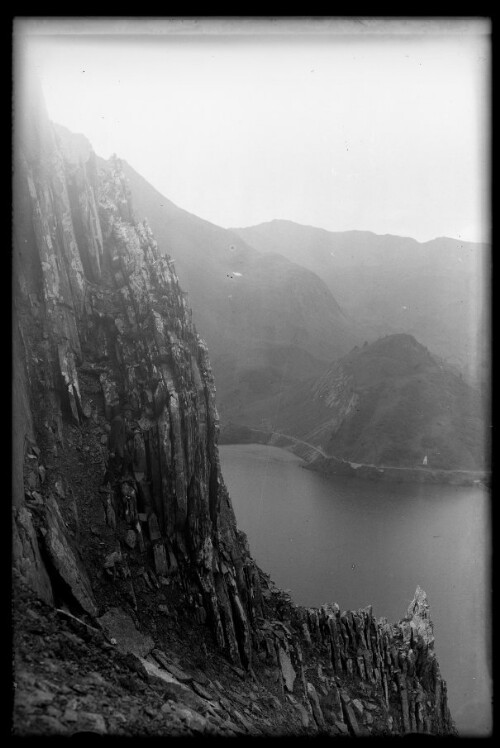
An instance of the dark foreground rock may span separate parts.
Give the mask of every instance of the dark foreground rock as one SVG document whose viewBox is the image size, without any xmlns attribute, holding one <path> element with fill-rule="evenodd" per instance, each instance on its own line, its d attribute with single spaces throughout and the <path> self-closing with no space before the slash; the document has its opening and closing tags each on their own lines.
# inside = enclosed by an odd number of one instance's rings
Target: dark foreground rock
<svg viewBox="0 0 500 748">
<path fill-rule="evenodd" d="M 202 630 L 197 641 L 175 626 L 162 641 L 163 651 L 135 627 L 131 614 L 120 611 L 122 630 L 110 631 L 109 621 L 118 621 L 116 608 L 90 624 L 63 609 L 56 609 L 42 601 L 14 574 L 13 733 L 18 736 L 43 735 L 73 735 L 84 731 L 117 736 L 205 736 L 312 735 L 388 736 L 407 733 L 444 734 L 454 731 L 446 703 L 446 688 L 432 654 L 433 638 L 425 594 L 419 588 L 404 620 L 395 626 L 373 620 L 369 611 L 340 613 L 334 606 L 311 611 L 297 608 L 269 582 L 270 610 L 285 617 L 263 619 L 255 633 L 260 642 L 252 668 L 245 672 L 232 666 Z M 343 640 L 342 649 L 334 650 L 332 630 Z M 340 665 L 345 653 L 353 655 L 345 660 L 345 671 Z M 356 648 L 348 646 L 352 636 Z"/>
</svg>

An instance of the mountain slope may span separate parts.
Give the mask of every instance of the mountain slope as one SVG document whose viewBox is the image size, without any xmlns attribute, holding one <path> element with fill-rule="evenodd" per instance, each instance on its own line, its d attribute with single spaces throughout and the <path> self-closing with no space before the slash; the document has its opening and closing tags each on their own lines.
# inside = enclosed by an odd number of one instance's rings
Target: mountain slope
<svg viewBox="0 0 500 748">
<path fill-rule="evenodd" d="M 427 454 L 429 467 L 450 470 L 482 470 L 486 463 L 485 416 L 479 393 L 465 382 L 460 375 L 431 355 L 428 350 L 409 335 L 399 334 L 384 337 L 371 344 L 356 348 L 333 364 L 323 376 L 290 388 L 281 397 L 279 403 L 270 401 L 263 403 L 261 412 L 255 414 L 255 426 L 267 414 L 274 414 L 272 425 L 275 429 L 308 442 L 339 458 L 359 463 L 391 466 L 418 467 Z"/>
<path fill-rule="evenodd" d="M 264 224 L 235 230 L 243 239 L 264 253 L 278 253 L 318 274 L 325 282 L 346 313 L 371 332 L 371 339 L 382 335 L 401 332 L 413 335 L 434 352 L 460 367 L 473 383 L 487 380 L 488 352 L 485 348 L 485 340 L 488 303 L 486 291 L 488 261 L 488 246 L 442 237 L 422 244 L 411 238 L 388 235 L 381 236 L 364 231 L 332 232 L 283 220 L 276 220 Z"/>
<path fill-rule="evenodd" d="M 312 272 L 280 256 L 260 253 L 234 233 L 203 220 L 177 207 L 158 192 L 130 166 L 124 162 L 124 170 L 129 182 L 136 215 L 146 218 L 159 242 L 174 258 L 176 271 L 192 305 L 195 324 L 209 345 L 217 386 L 217 400 L 222 420 L 243 412 L 257 398 L 271 389 L 278 390 L 281 386 L 319 373 L 329 361 L 344 353 L 363 338 L 350 319 L 346 317 L 323 281 Z"/>
</svg>

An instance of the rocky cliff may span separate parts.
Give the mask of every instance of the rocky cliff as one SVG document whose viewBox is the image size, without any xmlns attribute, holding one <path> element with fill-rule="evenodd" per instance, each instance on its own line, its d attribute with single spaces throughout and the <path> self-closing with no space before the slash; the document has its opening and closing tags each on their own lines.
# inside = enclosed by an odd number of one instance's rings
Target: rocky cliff
<svg viewBox="0 0 500 748">
<path fill-rule="evenodd" d="M 434 655 L 426 595 L 419 589 L 405 618 L 395 625 L 374 618 L 371 609 L 346 613 L 335 604 L 316 609 L 298 608 L 254 563 L 244 536 L 238 529 L 220 470 L 217 446 L 218 424 L 214 383 L 206 348 L 193 326 L 190 310 L 168 257 L 162 256 L 147 224 L 136 220 L 119 158 L 113 158 L 101 169 L 84 138 L 60 139 L 48 121 L 36 87 L 25 92 L 17 111 L 14 190 L 13 440 L 14 734 L 93 732 L 115 734 L 352 734 L 451 733 L 454 729 L 447 705 L 446 688 Z"/>
<path fill-rule="evenodd" d="M 252 422 L 254 409 L 273 392 L 278 397 L 283 387 L 318 374 L 335 358 L 346 353 L 357 343 L 363 343 L 363 334 L 346 317 L 320 276 L 278 254 L 261 253 L 235 233 L 204 220 L 178 207 L 161 194 L 128 164 L 123 161 L 123 169 L 128 179 L 137 216 L 147 218 L 160 247 L 167 249 L 175 259 L 175 267 L 182 286 L 188 293 L 196 326 L 209 346 L 211 362 L 217 384 L 217 400 L 222 426 L 230 420 Z"/>
</svg>

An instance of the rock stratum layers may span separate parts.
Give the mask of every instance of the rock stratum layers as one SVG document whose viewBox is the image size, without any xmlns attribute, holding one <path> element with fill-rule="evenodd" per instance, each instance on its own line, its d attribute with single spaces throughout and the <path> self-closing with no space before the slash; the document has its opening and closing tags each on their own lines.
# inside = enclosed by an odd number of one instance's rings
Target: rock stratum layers
<svg viewBox="0 0 500 748">
<path fill-rule="evenodd" d="M 217 447 L 218 425 L 214 385 L 207 350 L 192 324 L 190 311 L 169 259 L 161 255 L 147 223 L 136 221 L 119 159 L 113 157 L 99 170 L 89 145 L 79 135 L 64 141 L 56 136 L 35 88 L 27 93 L 17 124 L 14 185 L 13 468 L 13 555 L 15 599 L 14 733 L 20 734 L 92 732 L 126 734 L 259 734 L 308 733 L 349 734 L 454 733 L 446 692 L 434 652 L 426 595 L 419 588 L 404 620 L 393 625 L 373 617 L 371 609 L 343 613 L 336 604 L 316 609 L 299 608 L 254 564 L 244 534 L 239 532 L 221 473 Z M 113 704 L 119 696 L 128 707 L 125 715 Z M 197 670 L 184 665 L 197 652 Z"/>
</svg>

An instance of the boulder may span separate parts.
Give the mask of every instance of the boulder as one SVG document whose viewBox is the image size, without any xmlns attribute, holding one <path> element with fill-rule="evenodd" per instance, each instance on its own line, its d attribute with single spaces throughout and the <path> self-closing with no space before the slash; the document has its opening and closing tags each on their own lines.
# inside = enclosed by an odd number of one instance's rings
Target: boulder
<svg viewBox="0 0 500 748">
<path fill-rule="evenodd" d="M 59 510 L 57 503 L 51 495 L 46 501 L 44 516 L 45 533 L 43 535 L 44 548 L 55 571 L 69 587 L 73 596 L 85 611 L 92 616 L 97 616 L 98 612 L 91 585 L 84 567 L 78 556 L 77 550 L 73 548 L 68 537 L 66 526 Z"/>
<path fill-rule="evenodd" d="M 109 637 L 115 639 L 119 650 L 124 653 L 130 652 L 139 657 L 143 657 L 151 651 L 154 646 L 154 642 L 152 638 L 138 631 L 131 617 L 120 608 L 115 607 L 108 610 L 104 615 L 97 619 L 98 623 L 104 630 Z"/>
<path fill-rule="evenodd" d="M 283 677 L 286 690 L 291 693 L 293 692 L 293 688 L 296 676 L 296 674 L 289 656 L 282 647 L 279 647 L 279 659 L 281 670 Z"/>
<path fill-rule="evenodd" d="M 165 547 L 163 543 L 159 542 L 154 545 L 153 549 L 155 569 L 156 573 L 161 576 L 165 576 L 168 572 L 168 566 L 166 556 Z"/>
<path fill-rule="evenodd" d="M 32 514 L 24 507 L 13 509 L 12 522 L 12 548 L 13 566 L 25 583 L 47 603 L 52 605 L 54 601 L 50 579 L 41 557 L 38 543 L 32 520 Z"/>
<path fill-rule="evenodd" d="M 134 549 L 137 541 L 136 534 L 133 530 L 128 530 L 125 536 L 124 540 L 127 545 L 130 549 Z"/>
<path fill-rule="evenodd" d="M 89 731 L 101 734 L 107 734 L 107 731 L 105 721 L 102 715 L 97 713 L 93 713 L 82 711 L 77 712 L 77 725 L 78 731 Z"/>
<path fill-rule="evenodd" d="M 311 706 L 314 718 L 319 729 L 325 729 L 326 725 L 324 717 L 321 708 L 318 695 L 315 688 L 313 684 L 307 681 L 307 692 L 308 696 Z"/>
<path fill-rule="evenodd" d="M 162 538 L 156 514 L 151 513 L 148 518 L 148 527 L 150 540 L 153 542 Z"/>
</svg>

